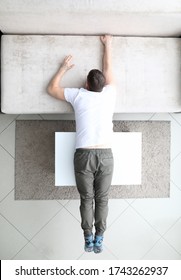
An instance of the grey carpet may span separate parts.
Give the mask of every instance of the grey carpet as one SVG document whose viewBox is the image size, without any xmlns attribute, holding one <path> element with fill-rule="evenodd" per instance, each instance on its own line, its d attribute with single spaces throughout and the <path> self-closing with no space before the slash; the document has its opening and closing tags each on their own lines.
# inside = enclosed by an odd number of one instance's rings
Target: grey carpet
<svg viewBox="0 0 181 280">
<path fill-rule="evenodd" d="M 75 131 L 75 121 L 22 121 L 18 120 L 16 123 L 16 133 L 15 172 L 15 199 L 20 200 L 25 200 L 78 199 L 79 197 L 76 187 L 71 186 L 61 187 L 54 187 L 54 181 L 55 164 L 54 161 L 55 157 L 54 153 L 55 147 L 55 132 L 68 132 Z M 118 186 L 112 186 L 110 192 L 110 198 L 144 198 L 169 197 L 170 191 L 170 122 L 166 121 L 114 121 L 114 131 L 117 132 L 142 132 L 142 185 Z"/>
</svg>

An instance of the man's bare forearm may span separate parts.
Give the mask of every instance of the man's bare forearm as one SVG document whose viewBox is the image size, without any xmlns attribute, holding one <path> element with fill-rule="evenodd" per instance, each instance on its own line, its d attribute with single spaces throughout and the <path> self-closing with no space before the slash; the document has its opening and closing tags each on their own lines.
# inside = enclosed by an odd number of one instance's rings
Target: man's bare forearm
<svg viewBox="0 0 181 280">
<path fill-rule="evenodd" d="M 48 87 L 47 88 L 48 93 L 52 96 L 59 99 L 65 100 L 64 93 L 64 89 L 61 85 L 61 81 L 65 73 L 69 70 L 75 65 L 71 63 L 72 56 L 70 55 L 66 57 L 63 62 L 56 74 L 54 76 L 49 83 Z"/>
<path fill-rule="evenodd" d="M 104 47 L 103 62 L 103 74 L 105 71 L 105 73 L 109 71 L 112 72 L 112 49 L 110 45 L 105 45 Z"/>
<path fill-rule="evenodd" d="M 52 95 L 53 95 L 52 92 L 53 94 L 53 89 L 58 88 L 56 87 L 61 87 L 60 83 L 62 78 L 64 75 L 66 71 L 64 71 L 66 70 L 62 68 L 64 67 L 60 67 L 56 74 L 54 76 L 51 80 L 48 86 L 48 92 Z"/>
<path fill-rule="evenodd" d="M 106 36 L 101 36 L 101 40 L 103 44 L 104 49 L 103 52 L 103 63 L 102 61 L 103 70 L 102 70 L 104 75 L 106 79 L 106 84 L 110 84 L 114 82 L 113 72 L 112 59 L 112 36 L 108 35 L 104 35 Z"/>
</svg>

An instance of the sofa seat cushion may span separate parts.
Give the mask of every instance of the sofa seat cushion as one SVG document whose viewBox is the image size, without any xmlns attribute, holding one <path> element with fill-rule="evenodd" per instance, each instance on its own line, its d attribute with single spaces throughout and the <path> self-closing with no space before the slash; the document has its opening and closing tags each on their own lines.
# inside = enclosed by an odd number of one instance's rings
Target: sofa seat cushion
<svg viewBox="0 0 181 280">
<path fill-rule="evenodd" d="M 46 35 L 42 36 L 36 35 L 2 35 L 1 68 L 1 111 L 10 114 L 27 114 L 72 113 L 73 109 L 67 102 L 57 100 L 47 94 L 47 86 L 50 80 L 57 70 L 64 57 L 69 54 L 73 55 L 74 68 L 67 72 L 62 81 L 64 87 L 81 87 L 85 85 L 86 76 L 90 69 L 95 68 L 102 69 L 102 54 L 103 50 L 102 45 L 98 36 L 92 36 Z M 146 112 L 176 112 L 181 111 L 181 90 L 180 67 L 180 58 L 181 38 L 164 38 L 118 37 L 115 36 L 113 40 L 113 67 L 117 85 L 117 99 L 114 113 Z"/>
</svg>

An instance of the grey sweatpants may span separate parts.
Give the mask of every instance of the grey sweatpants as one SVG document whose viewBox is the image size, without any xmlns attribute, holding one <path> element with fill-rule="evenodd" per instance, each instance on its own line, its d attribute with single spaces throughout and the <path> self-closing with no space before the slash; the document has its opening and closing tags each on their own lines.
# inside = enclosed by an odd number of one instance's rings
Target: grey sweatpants
<svg viewBox="0 0 181 280">
<path fill-rule="evenodd" d="M 113 169 L 113 163 L 114 165 L 112 150 L 110 149 L 77 149 L 74 156 L 74 166 L 76 182 L 78 191 L 79 191 L 81 203 L 80 202 L 81 225 L 85 235 L 89 235 L 92 233 L 93 223 L 95 217 L 95 223 L 96 235 L 103 235 L 106 228 L 106 221 L 108 213 L 108 194 L 112 179 Z M 95 216 L 94 214 L 93 203 L 95 199 Z"/>
</svg>

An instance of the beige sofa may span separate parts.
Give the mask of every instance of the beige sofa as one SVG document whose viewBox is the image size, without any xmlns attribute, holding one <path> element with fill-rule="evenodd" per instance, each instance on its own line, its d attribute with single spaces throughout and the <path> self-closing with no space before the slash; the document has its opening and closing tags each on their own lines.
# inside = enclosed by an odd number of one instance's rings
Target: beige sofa
<svg viewBox="0 0 181 280">
<path fill-rule="evenodd" d="M 69 53 L 73 55 L 75 66 L 64 78 L 64 86 L 71 87 L 78 87 L 83 86 L 88 71 L 92 68 L 101 68 L 102 47 L 99 38 L 100 34 L 110 33 L 114 35 L 113 50 L 113 61 L 118 91 L 115 112 L 181 112 L 181 78 L 180 72 L 181 28 L 181 0 L 139 0 L 135 1 L 131 0 L 45 0 L 28 1 L 20 0 L 0 0 L 0 30 L 4 33 L 2 37 L 1 66 L 1 110 L 5 113 L 25 114 L 36 113 L 68 113 L 72 112 L 71 106 L 65 102 L 58 101 L 49 96 L 46 91 L 47 84 L 57 69 L 62 59 Z"/>
</svg>

